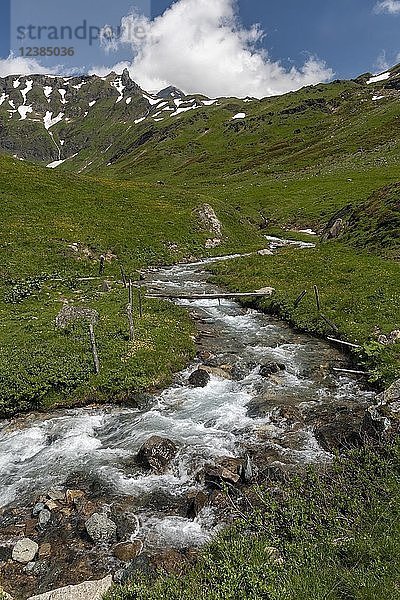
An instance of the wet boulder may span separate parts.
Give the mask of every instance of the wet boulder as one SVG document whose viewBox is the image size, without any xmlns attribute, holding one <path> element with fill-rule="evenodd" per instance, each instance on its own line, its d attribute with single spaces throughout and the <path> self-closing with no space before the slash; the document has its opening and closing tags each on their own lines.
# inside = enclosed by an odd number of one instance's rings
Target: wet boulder
<svg viewBox="0 0 400 600">
<path fill-rule="evenodd" d="M 260 375 L 263 377 L 267 378 L 273 375 L 278 374 L 286 370 L 286 366 L 283 364 L 274 362 L 270 362 L 260 367 Z"/>
<path fill-rule="evenodd" d="M 206 465 L 201 475 L 205 485 L 211 488 L 215 488 L 219 489 L 227 484 L 236 486 L 245 483 L 246 479 L 246 472 L 250 473 L 251 468 L 248 464 L 248 460 L 244 459 L 226 457 L 219 460 L 213 465 Z"/>
<path fill-rule="evenodd" d="M 334 452 L 338 450 L 347 450 L 361 446 L 363 437 L 361 429 L 364 413 L 363 407 L 350 407 L 344 406 L 331 410 L 322 411 L 318 416 L 314 426 L 314 434 L 318 442 L 323 449 L 328 452 Z"/>
<path fill-rule="evenodd" d="M 210 375 L 221 378 L 222 379 L 231 379 L 231 367 L 228 365 L 222 365 L 220 366 L 204 366 L 200 367 L 200 370 L 204 371 Z"/>
<path fill-rule="evenodd" d="M 244 379 L 253 371 L 258 367 L 257 363 L 253 362 L 246 362 L 242 361 L 237 363 L 232 367 L 231 374 L 232 378 L 237 381 L 240 381 Z"/>
<path fill-rule="evenodd" d="M 188 382 L 192 387 L 203 388 L 207 386 L 210 381 L 211 377 L 209 373 L 205 369 L 199 368 L 190 375 Z"/>
<path fill-rule="evenodd" d="M 141 553 L 143 549 L 143 542 L 140 540 L 135 540 L 131 542 L 126 542 L 120 543 L 113 548 L 113 553 L 116 558 L 122 562 L 129 562 L 137 558 Z"/>
<path fill-rule="evenodd" d="M 92 540 L 96 543 L 101 542 L 110 542 L 116 538 L 117 530 L 117 525 L 110 519 L 105 515 L 105 514 L 95 513 L 86 521 L 85 526 L 87 533 Z"/>
<path fill-rule="evenodd" d="M 187 517 L 191 519 L 195 519 L 203 509 L 207 505 L 209 500 L 209 496 L 204 491 L 194 490 L 188 493 L 188 500 Z"/>
<path fill-rule="evenodd" d="M 144 554 L 142 554 L 129 563 L 126 567 L 115 572 L 114 577 L 114 582 L 118 584 L 123 585 L 133 580 L 145 577 L 148 580 L 152 579 L 156 577 L 156 571 L 149 557 Z"/>
<path fill-rule="evenodd" d="M 141 447 L 137 456 L 137 460 L 141 466 L 148 470 L 151 470 L 157 473 L 163 473 L 169 464 L 175 457 L 177 455 L 178 449 L 174 442 L 168 439 L 157 436 L 152 436 Z"/>
</svg>

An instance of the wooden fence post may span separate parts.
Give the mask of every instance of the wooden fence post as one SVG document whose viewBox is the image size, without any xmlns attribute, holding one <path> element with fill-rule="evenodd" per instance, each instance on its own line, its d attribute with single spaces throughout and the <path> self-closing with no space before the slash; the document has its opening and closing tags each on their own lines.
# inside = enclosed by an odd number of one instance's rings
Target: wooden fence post
<svg viewBox="0 0 400 600">
<path fill-rule="evenodd" d="M 89 324 L 89 332 L 90 336 L 91 346 L 93 357 L 94 366 L 96 375 L 99 374 L 100 370 L 100 364 L 97 349 L 95 334 L 93 324 Z"/>
<path fill-rule="evenodd" d="M 102 275 L 104 273 L 105 265 L 105 256 L 103 255 L 102 254 L 100 258 L 99 275 Z"/>
<path fill-rule="evenodd" d="M 142 288 L 140 284 L 139 283 L 138 293 L 139 311 L 139 315 L 141 319 L 143 316 L 143 303 L 142 292 Z"/>
<path fill-rule="evenodd" d="M 338 333 L 339 333 L 339 328 L 329 319 L 325 316 L 326 315 L 320 314 L 321 317 L 332 329 Z"/>
<path fill-rule="evenodd" d="M 124 287 L 127 288 L 127 281 L 125 273 L 122 264 L 120 267 L 121 275 Z"/>
<path fill-rule="evenodd" d="M 317 310 L 320 311 L 321 309 L 321 305 L 319 291 L 317 286 L 315 285 L 314 284 L 314 289 L 316 300 L 317 306 Z"/>
<path fill-rule="evenodd" d="M 307 294 L 307 290 L 304 290 L 299 296 L 296 300 L 294 304 L 294 308 L 297 308 L 306 295 Z"/>
<path fill-rule="evenodd" d="M 128 289 L 128 297 L 129 299 L 127 307 L 127 311 L 129 326 L 129 333 L 130 341 L 134 341 L 134 323 L 132 305 L 133 301 L 132 286 L 132 282 L 133 281 L 129 280 Z"/>
</svg>

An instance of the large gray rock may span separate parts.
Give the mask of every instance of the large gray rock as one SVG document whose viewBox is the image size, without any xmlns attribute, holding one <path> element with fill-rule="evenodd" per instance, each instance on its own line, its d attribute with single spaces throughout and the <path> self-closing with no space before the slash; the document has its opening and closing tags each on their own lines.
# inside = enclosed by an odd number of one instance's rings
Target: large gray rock
<svg viewBox="0 0 400 600">
<path fill-rule="evenodd" d="M 27 537 L 18 541 L 14 547 L 12 553 L 12 559 L 17 562 L 24 564 L 28 564 L 29 562 L 33 561 L 38 551 L 39 547 L 37 543 Z"/>
<path fill-rule="evenodd" d="M 81 584 L 73 586 L 69 586 L 31 597 L 27 600 L 101 600 L 103 596 L 112 586 L 112 576 L 110 575 L 101 580 L 97 581 L 85 582 Z"/>
<path fill-rule="evenodd" d="M 363 434 L 373 437 L 378 437 L 389 432 L 396 432 L 400 431 L 400 380 L 398 380 L 376 398 L 376 404 L 369 407 L 365 413 L 362 425 L 362 430 Z"/>
<path fill-rule="evenodd" d="M 346 231 L 348 227 L 348 223 L 352 213 L 352 205 L 347 205 L 333 216 L 324 229 L 321 235 L 321 241 L 325 242 L 332 239 L 336 239 L 342 236 Z"/>
<path fill-rule="evenodd" d="M 117 525 L 110 519 L 104 514 L 94 513 L 85 523 L 86 530 L 90 538 L 95 542 L 110 542 L 116 538 L 117 529 Z"/>
<path fill-rule="evenodd" d="M 140 464 L 147 469 L 155 471 L 157 473 L 163 473 L 168 465 L 176 455 L 178 451 L 177 446 L 171 440 L 157 436 L 151 436 L 143 445 L 139 451 L 137 459 Z"/>
</svg>

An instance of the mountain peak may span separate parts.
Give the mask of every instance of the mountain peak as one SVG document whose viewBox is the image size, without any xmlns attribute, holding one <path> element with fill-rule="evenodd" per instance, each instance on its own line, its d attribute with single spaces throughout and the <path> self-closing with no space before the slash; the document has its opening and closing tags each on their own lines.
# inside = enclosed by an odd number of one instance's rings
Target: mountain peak
<svg viewBox="0 0 400 600">
<path fill-rule="evenodd" d="M 162 98 L 182 98 L 186 96 L 186 94 L 181 90 L 172 85 L 163 89 L 157 93 L 157 97 Z"/>
</svg>

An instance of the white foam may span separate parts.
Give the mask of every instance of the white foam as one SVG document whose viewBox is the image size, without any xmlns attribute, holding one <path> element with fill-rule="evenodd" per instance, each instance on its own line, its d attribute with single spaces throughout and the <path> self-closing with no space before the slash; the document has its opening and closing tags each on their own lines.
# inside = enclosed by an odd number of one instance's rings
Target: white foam
<svg viewBox="0 0 400 600">
<path fill-rule="evenodd" d="M 199 520 L 192 521 L 178 516 L 171 516 L 161 520 L 157 519 L 150 519 L 144 523 L 144 528 L 147 543 L 156 547 L 178 547 L 183 548 L 187 547 L 200 546 L 210 541 L 211 537 L 210 532 L 203 529 Z"/>
</svg>

